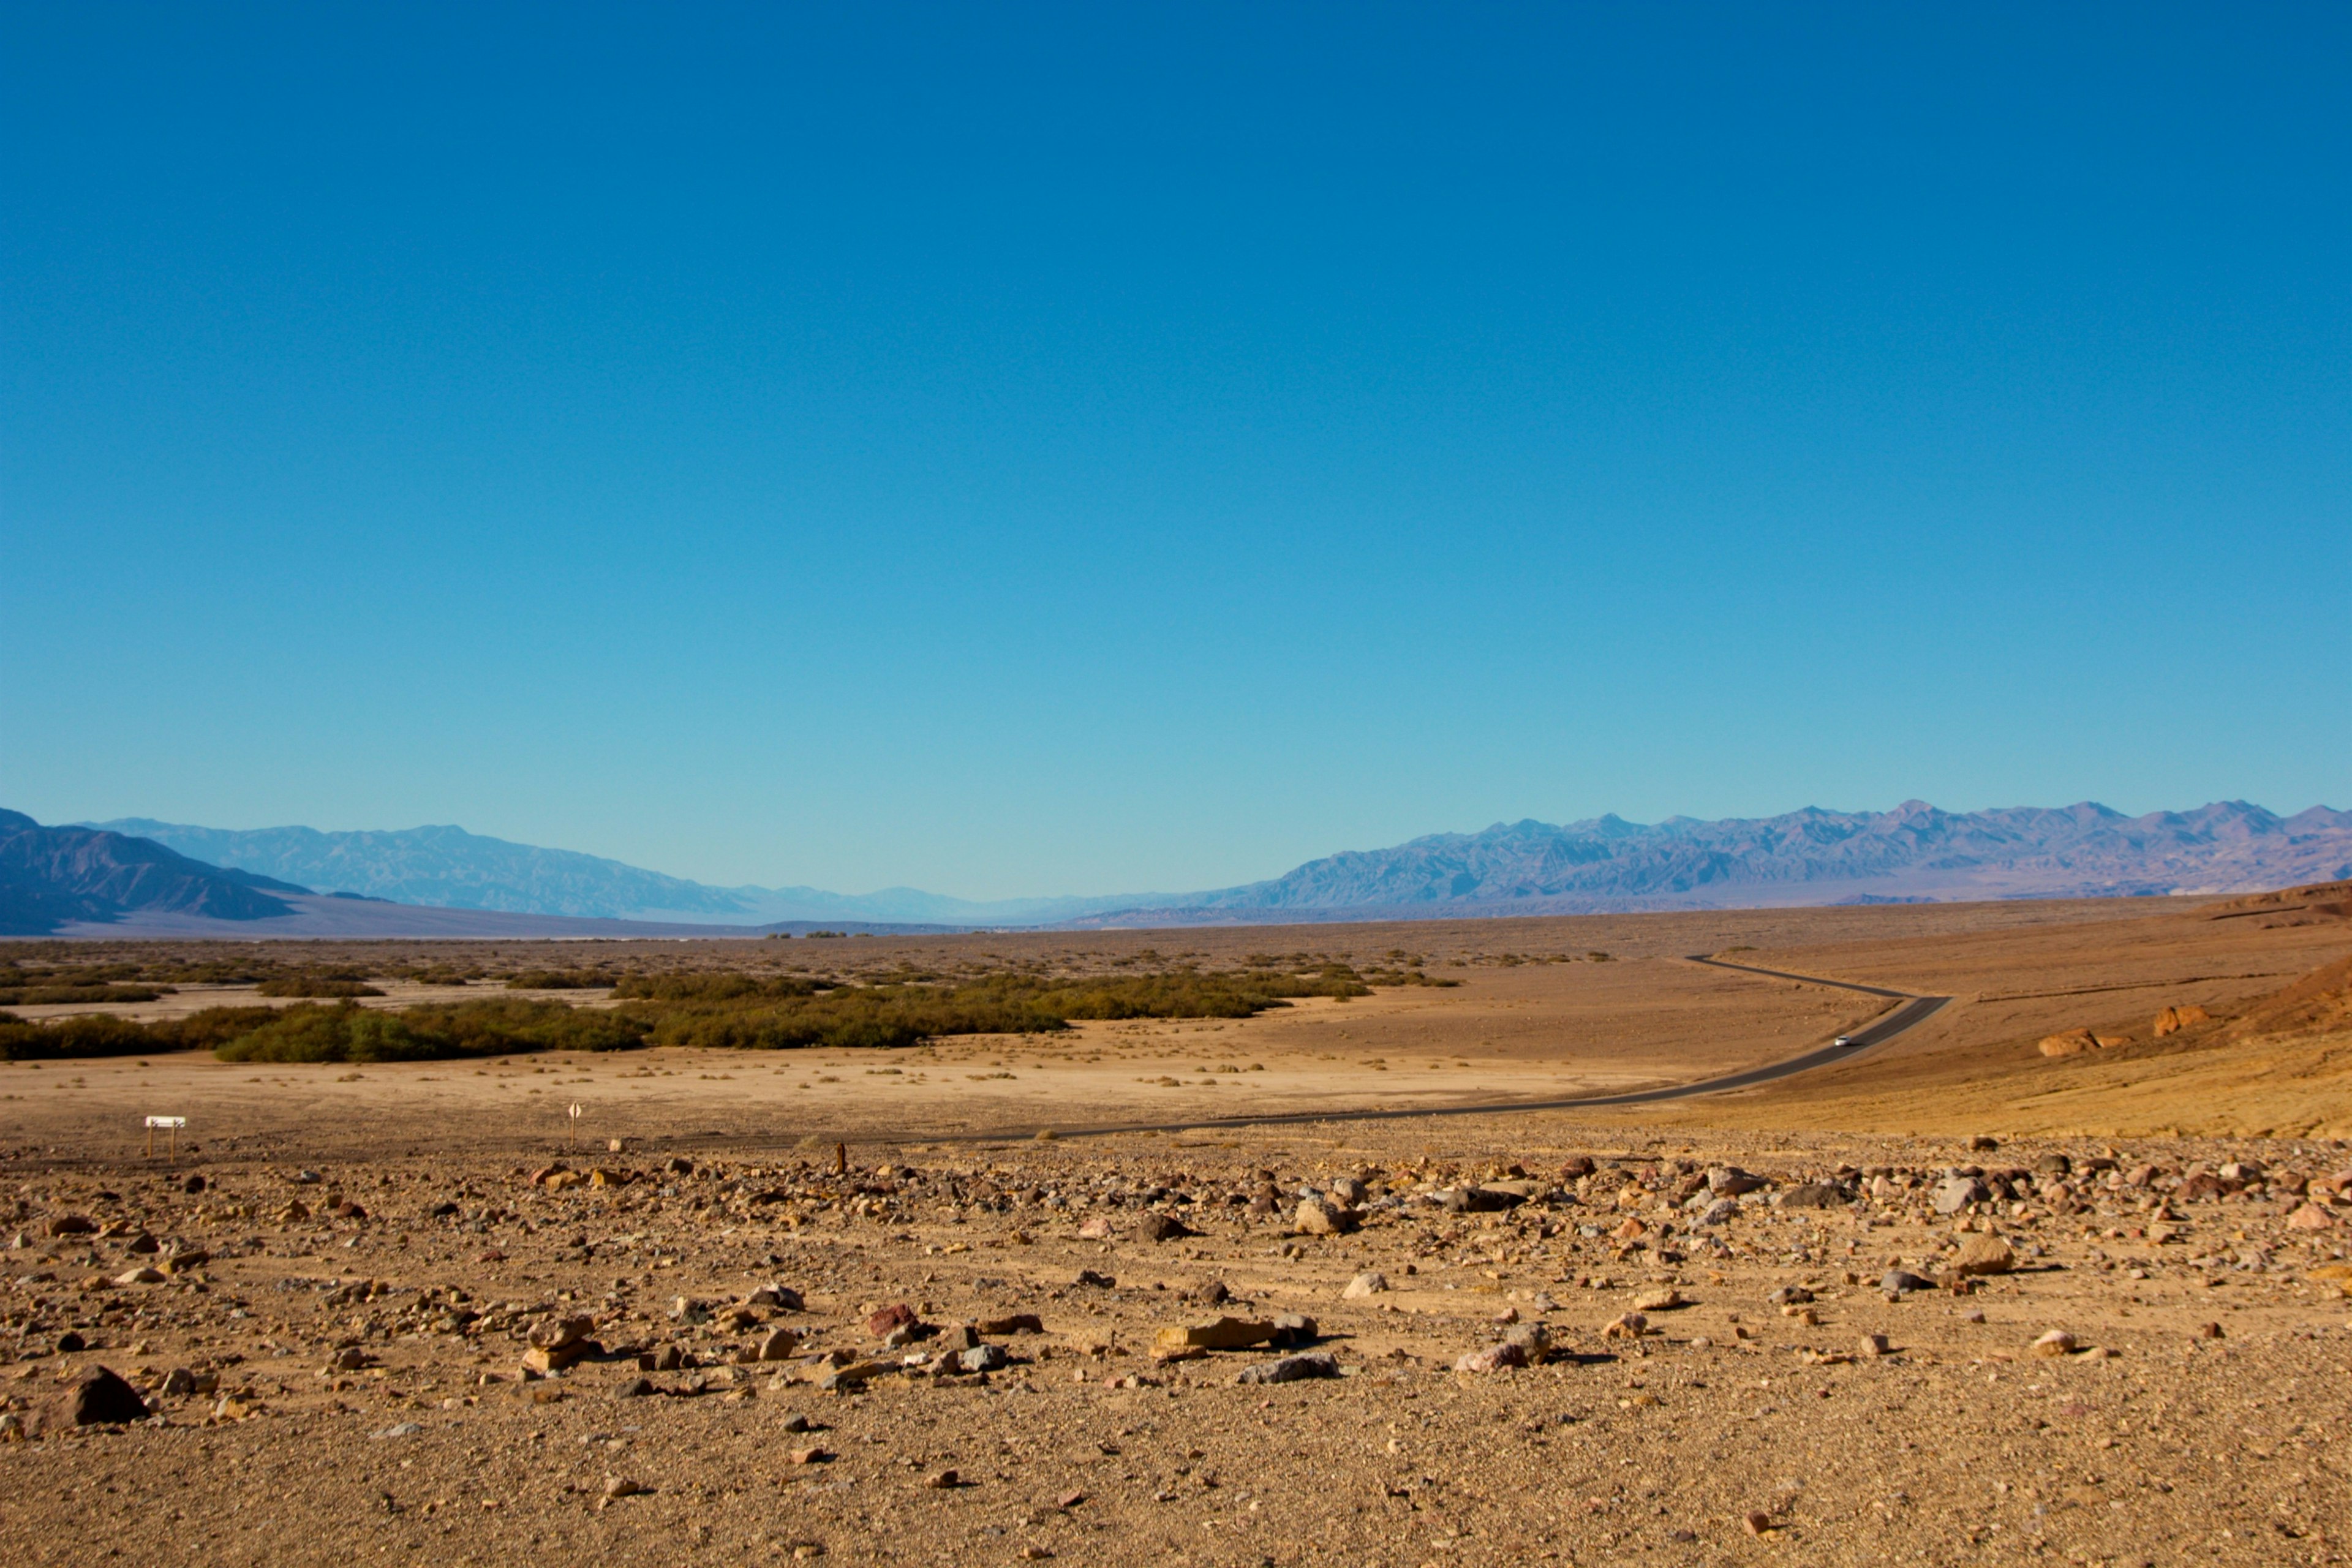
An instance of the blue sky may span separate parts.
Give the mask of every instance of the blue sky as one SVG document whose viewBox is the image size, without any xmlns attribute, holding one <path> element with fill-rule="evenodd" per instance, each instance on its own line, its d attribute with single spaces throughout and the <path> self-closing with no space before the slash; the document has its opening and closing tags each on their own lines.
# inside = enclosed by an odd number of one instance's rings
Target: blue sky
<svg viewBox="0 0 2352 1568">
<path fill-rule="evenodd" d="M 141 815 L 226 826 L 461 825 L 721 882 L 912 885 L 969 896 L 1185 889 L 1270 876 L 1310 856 L 1509 819 L 2104 801 L 2133 812 L 2224 798 L 2352 807 L 2352 194 L 2343 91 L 2352 16 L 2340 6 L 11 6 L 0 24 L 0 802 L 47 820 Z"/>
</svg>

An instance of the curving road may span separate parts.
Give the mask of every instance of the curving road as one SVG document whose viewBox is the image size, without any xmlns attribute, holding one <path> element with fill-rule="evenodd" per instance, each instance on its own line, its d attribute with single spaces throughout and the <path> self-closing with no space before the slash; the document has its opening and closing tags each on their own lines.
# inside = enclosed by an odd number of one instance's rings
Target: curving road
<svg viewBox="0 0 2352 1568">
<path fill-rule="evenodd" d="M 1333 1121 L 1361 1121 L 1612 1107 L 1664 1101 L 1742 1089 L 1793 1076 L 1840 1060 L 1849 1060 L 1906 1032 L 1946 1005 L 1952 997 L 1928 995 L 1728 962 L 1702 955 L 1689 955 L 1689 963 L 1841 989 L 1898 1001 L 1903 1004 L 1850 1035 L 1851 1046 L 1826 1045 L 1797 1057 L 1736 1073 L 1683 1084 L 1606 1096 L 1538 1100 L 1517 1100 L 1429 1107 L 1330 1110 L 1144 1123 L 1126 1123 L 1054 1129 L 1056 1138 L 1100 1136 L 1138 1131 L 1195 1131 Z M 931 1142 L 998 1142 L 1019 1134 L 999 1133 L 929 1136 Z"/>
</svg>

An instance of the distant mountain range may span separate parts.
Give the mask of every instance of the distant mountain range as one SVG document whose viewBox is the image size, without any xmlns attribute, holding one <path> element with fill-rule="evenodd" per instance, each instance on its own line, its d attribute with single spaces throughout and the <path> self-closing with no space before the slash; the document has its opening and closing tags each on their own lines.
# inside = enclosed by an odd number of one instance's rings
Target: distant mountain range
<svg viewBox="0 0 2352 1568">
<path fill-rule="evenodd" d="M 1041 925 L 1160 899 L 1158 895 L 972 901 L 898 887 L 866 895 L 845 895 L 805 887 L 711 886 L 573 851 L 523 845 L 437 825 L 401 830 L 323 832 L 301 826 L 229 830 L 124 817 L 91 826 L 152 840 L 189 857 L 321 889 L 442 908 L 651 921 L 759 925 L 823 921 L 966 926 Z"/>
<path fill-rule="evenodd" d="M 190 932 L 225 921 L 298 934 L 608 934 L 693 928 L 745 932 L 772 926 L 1096 927 L 1466 917 L 1810 904 L 2242 892 L 2352 877 L 2352 814 L 2316 806 L 2288 818 L 2241 801 L 2132 818 L 2095 804 L 1954 814 L 1913 801 L 1885 814 L 1802 810 L 1771 818 L 1633 824 L 1612 816 L 1560 826 L 1529 820 L 1315 859 L 1271 880 L 1198 893 L 973 901 L 902 889 L 850 896 L 805 888 L 714 887 L 580 853 L 516 844 L 447 827 L 324 833 L 303 827 L 235 831 L 131 819 L 46 829 L 18 813 L 0 812 L 0 930 L 26 933 L 137 920 Z"/>
<path fill-rule="evenodd" d="M 1121 910 L 1116 923 L 1440 917 L 1811 904 L 2236 892 L 2352 877 L 2352 814 L 2315 806 L 2287 819 L 2242 801 L 2131 818 L 2097 804 L 1952 814 L 1914 800 L 1886 813 L 1836 813 L 1812 808 L 1765 819 L 1696 820 L 1681 816 L 1646 826 L 1610 816 L 1559 826 L 1529 820 L 1313 860 L 1275 879 L 1190 897 L 1163 909 Z"/>
<path fill-rule="evenodd" d="M 71 922 L 109 922 L 131 910 L 150 910 L 231 922 L 290 916 L 294 906 L 274 894 L 308 892 L 266 877 L 198 862 L 147 839 L 83 827 L 45 827 L 21 813 L 0 809 L 0 934 L 42 934 Z"/>
</svg>

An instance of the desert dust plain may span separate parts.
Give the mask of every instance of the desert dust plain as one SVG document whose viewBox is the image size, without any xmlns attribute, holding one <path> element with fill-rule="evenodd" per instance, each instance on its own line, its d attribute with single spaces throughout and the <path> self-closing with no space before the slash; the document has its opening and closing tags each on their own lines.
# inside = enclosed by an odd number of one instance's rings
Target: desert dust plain
<svg viewBox="0 0 2352 1568">
<path fill-rule="evenodd" d="M 1412 924 L 716 942 L 270 944 L 273 959 L 375 975 L 376 1009 L 483 994 L 527 971 L 793 973 L 838 981 L 1347 965 L 1430 979 L 1232 1018 L 1125 1020 L 883 1050 L 638 1050 L 393 1064 L 223 1062 L 205 1053 L 0 1064 L 6 1339 L 0 1394 L 0 1553 L 26 1563 L 741 1563 L 784 1562 L 1339 1563 L 2343 1563 L 2352 1503 L 2352 886 L 2243 898 L 1914 906 Z M 1916 1026 L 1811 1071 L 1733 1091 L 1609 1107 L 1516 1108 L 1701 1080 L 1807 1054 L 1899 1005 L 1829 981 L 1952 999 Z M 222 944 L 16 942 L 1 956 L 33 966 L 202 962 Z M 251 988 L 192 986 L 111 1012 L 145 1017 L 252 999 Z M 593 987 L 545 994 L 581 1007 L 612 1005 Z M 148 1152 L 145 1116 L 185 1117 Z"/>
</svg>

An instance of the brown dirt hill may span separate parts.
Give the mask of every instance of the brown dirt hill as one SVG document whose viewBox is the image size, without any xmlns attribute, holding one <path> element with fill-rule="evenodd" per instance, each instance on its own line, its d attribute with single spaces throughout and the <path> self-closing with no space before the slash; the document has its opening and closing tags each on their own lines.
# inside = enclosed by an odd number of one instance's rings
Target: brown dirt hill
<svg viewBox="0 0 2352 1568">
<path fill-rule="evenodd" d="M 1760 1093 L 1690 1101 L 1649 1113 L 1657 1121 L 1931 1133 L 1978 1130 L 2009 1135 L 2129 1137 L 2175 1133 L 2214 1136 L 2352 1137 L 2352 956 L 2335 960 L 2284 985 L 2154 1038 L 2143 1012 L 2049 1037 L 1986 1040 L 1915 1055 L 1900 1051 L 1778 1084 Z"/>
<path fill-rule="evenodd" d="M 2256 1004 L 2229 1026 L 2223 1034 L 2232 1041 L 2264 1041 L 2292 1038 L 2324 1033 L 2352 1033 L 2352 955 L 2316 970 Z"/>
</svg>

